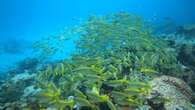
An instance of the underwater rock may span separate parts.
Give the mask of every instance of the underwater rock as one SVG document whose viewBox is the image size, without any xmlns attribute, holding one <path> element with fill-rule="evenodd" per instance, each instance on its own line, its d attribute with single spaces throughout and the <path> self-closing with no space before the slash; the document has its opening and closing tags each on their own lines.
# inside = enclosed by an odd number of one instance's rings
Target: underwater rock
<svg viewBox="0 0 195 110">
<path fill-rule="evenodd" d="M 2 85 L 0 89 L 1 89 L 0 93 L 0 97 L 1 97 L 0 103 L 5 103 L 12 102 L 18 100 L 23 93 L 24 92 L 19 89 L 22 89 L 22 84 L 20 83 L 16 84 L 10 83 L 6 83 Z"/>
<path fill-rule="evenodd" d="M 194 94 L 190 87 L 183 81 L 177 78 L 172 77 L 168 76 L 160 76 L 162 77 L 154 78 L 152 81 L 152 93 L 151 97 L 154 97 L 156 95 L 160 96 L 166 100 L 164 103 L 164 106 L 165 110 L 194 110 L 190 101 L 191 101 L 194 95 Z"/>
</svg>

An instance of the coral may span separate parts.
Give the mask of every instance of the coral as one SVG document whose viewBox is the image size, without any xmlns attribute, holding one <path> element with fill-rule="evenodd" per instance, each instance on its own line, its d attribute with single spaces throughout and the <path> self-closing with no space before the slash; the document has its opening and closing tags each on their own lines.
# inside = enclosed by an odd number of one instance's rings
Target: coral
<svg viewBox="0 0 195 110">
<path fill-rule="evenodd" d="M 12 82 L 15 83 L 22 81 L 33 79 L 36 75 L 34 74 L 29 74 L 27 70 L 26 72 L 19 74 L 16 75 L 12 78 L 11 79 Z"/>
<path fill-rule="evenodd" d="M 164 39 L 175 43 L 177 45 L 190 44 L 194 44 L 195 42 L 195 38 L 194 40 L 195 34 L 195 25 L 193 24 L 189 24 L 191 25 L 183 25 L 178 27 L 175 32 L 173 32 L 169 34 L 161 33 L 159 36 Z"/>
<path fill-rule="evenodd" d="M 159 35 L 160 37 L 161 38 L 168 42 L 170 47 L 174 48 L 174 49 L 177 54 L 177 58 L 178 62 L 180 62 L 181 67 L 176 67 L 180 71 L 174 71 L 176 72 L 171 75 L 170 73 L 169 75 L 181 78 L 182 79 L 186 82 L 195 90 L 194 87 L 195 87 L 194 78 L 195 76 L 194 71 L 194 61 L 195 63 L 194 54 L 194 49 L 195 41 L 194 37 L 195 33 L 194 29 L 194 25 L 193 24 L 191 25 L 186 25 L 180 26 L 180 27 L 175 33 L 167 34 L 163 34 Z"/>
<path fill-rule="evenodd" d="M 150 106 L 145 105 L 141 106 L 137 109 L 135 110 L 150 110 L 152 108 L 148 107 Z"/>
<path fill-rule="evenodd" d="M 193 24 L 189 25 L 187 25 L 181 26 L 179 27 L 176 33 L 176 35 L 180 35 L 184 36 L 188 39 L 190 39 L 194 37 L 195 37 L 195 25 Z"/>
<path fill-rule="evenodd" d="M 2 103 L 2 109 L 12 109 L 10 110 L 21 109 L 27 107 L 29 105 L 33 105 L 34 101 L 33 97 L 34 97 L 36 93 L 36 89 L 31 89 L 31 91 L 26 91 L 30 89 L 29 87 L 31 87 L 34 83 L 34 79 L 36 76 L 36 74 L 33 74 L 26 71 L 26 72 L 11 76 L 12 77 L 8 76 L 6 77 L 10 77 L 5 80 L 5 81 L 0 87 L 1 91 L 0 92 L 0 106 Z"/>
<path fill-rule="evenodd" d="M 41 89 L 35 89 L 35 86 L 32 85 L 27 87 L 24 89 L 23 97 L 35 96 L 40 90 Z"/>
<path fill-rule="evenodd" d="M 179 79 L 173 77 L 167 76 L 160 76 L 162 77 L 154 78 L 151 82 L 152 86 L 152 90 L 150 100 L 152 100 L 152 97 L 156 95 L 161 96 L 161 97 L 167 99 L 164 102 L 164 106 L 165 110 L 174 110 L 181 109 L 194 110 L 191 103 L 190 102 L 192 99 L 194 95 L 194 94 L 190 87 L 183 81 Z M 157 101 L 154 102 L 157 103 Z"/>
<path fill-rule="evenodd" d="M 2 98 L 1 102 L 2 101 L 5 102 L 9 102 L 13 101 L 18 100 L 18 99 L 23 93 L 23 89 L 27 86 L 33 82 L 33 78 L 36 76 L 34 74 L 30 75 L 30 74 L 26 72 L 27 73 L 22 73 L 14 76 L 14 77 L 11 78 L 3 84 L 2 83 L 1 88 L 2 92 L 1 90 L 0 95 Z M 14 95 L 17 94 L 17 96 Z"/>
<path fill-rule="evenodd" d="M 178 57 L 181 62 L 185 65 L 193 69 L 193 68 L 195 65 L 194 66 L 195 60 L 195 54 L 194 56 L 195 50 L 195 46 L 194 45 L 184 44 L 185 45 L 181 45 L 179 49 L 179 53 Z"/>
</svg>

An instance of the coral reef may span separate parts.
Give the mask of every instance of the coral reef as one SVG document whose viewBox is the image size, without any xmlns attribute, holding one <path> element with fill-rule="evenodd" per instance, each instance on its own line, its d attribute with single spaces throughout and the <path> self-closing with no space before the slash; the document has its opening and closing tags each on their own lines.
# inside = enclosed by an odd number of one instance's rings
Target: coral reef
<svg viewBox="0 0 195 110">
<path fill-rule="evenodd" d="M 181 26 L 179 27 L 176 33 L 177 36 L 178 34 L 184 36 L 189 39 L 195 37 L 195 25 L 193 24 L 189 25 L 187 25 Z"/>
<path fill-rule="evenodd" d="M 166 40 L 165 41 L 169 42 L 169 45 L 174 48 L 176 49 L 174 50 L 178 53 L 177 56 L 178 61 L 183 65 L 184 71 L 183 70 L 182 74 L 176 74 L 171 76 L 175 76 L 181 78 L 189 84 L 192 88 L 194 91 L 195 86 L 194 77 L 195 79 L 194 68 L 194 51 L 195 41 L 194 37 L 195 33 L 194 28 L 194 24 L 190 24 L 192 25 L 188 25 L 180 26 L 176 32 L 171 34 L 163 34 L 159 35 L 161 39 L 162 38 Z"/>
<path fill-rule="evenodd" d="M 21 109 L 23 107 L 27 106 L 27 102 L 21 100 L 27 99 L 27 97 L 30 97 L 30 93 L 28 96 L 26 95 L 27 90 L 26 90 L 28 86 L 30 86 L 34 84 L 34 79 L 36 75 L 34 74 L 30 74 L 27 72 L 23 73 L 21 73 L 14 76 L 10 79 L 6 80 L 0 87 L 1 90 L 0 95 L 1 98 L 0 103 L 2 109 L 12 109 L 10 110 Z M 34 95 L 33 96 L 34 98 Z"/>
<path fill-rule="evenodd" d="M 121 13 L 111 14 L 99 17 L 93 16 L 89 18 L 86 22 L 70 31 L 62 36 L 50 37 L 34 43 L 33 47 L 38 54 L 38 58 L 32 59 L 27 59 L 18 64 L 17 68 L 9 72 L 8 78 L 0 85 L 0 109 L 13 110 L 66 110 L 176 110 L 180 109 L 187 110 L 194 110 L 193 99 L 194 101 L 194 91 L 187 85 L 193 80 L 187 81 L 194 73 L 192 67 L 194 65 L 181 57 L 185 58 L 193 53 L 193 49 L 184 47 L 177 47 L 178 43 L 173 37 L 170 41 L 168 35 L 155 35 L 152 28 L 148 27 L 147 23 L 139 17 L 122 11 Z M 58 51 L 65 48 L 63 42 L 79 36 L 76 42 L 76 51 L 67 59 L 65 59 L 48 63 L 42 61 L 49 58 Z M 179 33 L 184 34 L 189 31 L 179 31 L 173 36 L 178 36 Z M 56 46 L 56 43 L 61 44 Z"/>
</svg>

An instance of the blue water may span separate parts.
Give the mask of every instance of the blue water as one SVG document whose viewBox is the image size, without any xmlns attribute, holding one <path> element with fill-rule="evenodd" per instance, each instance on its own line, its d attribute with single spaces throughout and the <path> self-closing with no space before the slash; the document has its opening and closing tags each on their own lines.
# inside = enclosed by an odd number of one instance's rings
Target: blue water
<svg viewBox="0 0 195 110">
<path fill-rule="evenodd" d="M 6 51 L 0 49 L 0 69 L 1 71 L 5 70 L 10 67 L 12 67 L 14 63 L 26 57 L 32 56 L 30 46 L 33 41 L 52 35 L 57 35 L 63 31 L 65 27 L 69 26 L 76 25 L 83 21 L 90 15 L 103 15 L 109 13 L 117 12 L 122 11 L 127 11 L 141 16 L 149 21 L 156 22 L 160 19 L 168 17 L 174 20 L 178 24 L 190 24 L 195 23 L 195 0 L 0 0 L 0 47 L 5 46 L 3 45 L 9 46 L 10 50 Z M 68 56 L 73 50 L 73 43 L 69 42 L 64 56 Z"/>
</svg>

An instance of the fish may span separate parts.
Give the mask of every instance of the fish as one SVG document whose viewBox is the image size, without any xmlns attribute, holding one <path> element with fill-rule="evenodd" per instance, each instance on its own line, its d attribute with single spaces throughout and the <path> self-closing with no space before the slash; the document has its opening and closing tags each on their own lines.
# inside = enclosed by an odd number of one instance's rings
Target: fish
<svg viewBox="0 0 195 110">
<path fill-rule="evenodd" d="M 77 102 L 79 106 L 91 106 L 92 105 L 87 99 L 79 97 L 76 97 L 74 98 L 76 102 Z"/>
<path fill-rule="evenodd" d="M 122 80 L 111 80 L 104 83 L 107 85 L 113 87 L 117 87 L 127 85 L 129 84 L 129 81 L 124 79 L 120 79 Z"/>
</svg>

